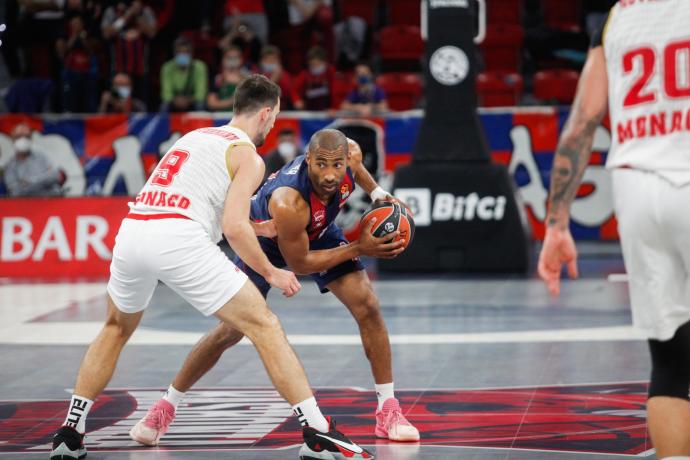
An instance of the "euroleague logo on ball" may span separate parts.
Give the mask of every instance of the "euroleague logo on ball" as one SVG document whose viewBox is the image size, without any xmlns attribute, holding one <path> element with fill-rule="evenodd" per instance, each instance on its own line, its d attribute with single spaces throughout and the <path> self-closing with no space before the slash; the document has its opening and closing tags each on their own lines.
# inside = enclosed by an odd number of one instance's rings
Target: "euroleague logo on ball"
<svg viewBox="0 0 690 460">
<path fill-rule="evenodd" d="M 387 233 L 392 233 L 395 229 L 395 225 L 391 222 L 387 222 L 384 228 Z"/>
</svg>

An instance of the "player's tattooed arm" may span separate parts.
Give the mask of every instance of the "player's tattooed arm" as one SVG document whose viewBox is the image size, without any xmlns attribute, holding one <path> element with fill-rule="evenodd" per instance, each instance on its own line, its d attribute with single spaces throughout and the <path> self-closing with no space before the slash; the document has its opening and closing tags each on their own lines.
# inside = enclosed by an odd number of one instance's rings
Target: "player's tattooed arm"
<svg viewBox="0 0 690 460">
<path fill-rule="evenodd" d="M 567 227 L 570 208 L 580 184 L 590 157 L 594 133 L 599 123 L 595 120 L 575 120 L 571 117 L 570 123 L 578 123 L 582 126 L 572 127 L 566 127 L 566 131 L 560 141 L 554 159 L 551 175 L 551 184 L 549 196 L 549 210 L 547 224 L 551 226 Z"/>
<path fill-rule="evenodd" d="M 551 183 L 548 203 L 547 226 L 568 229 L 570 207 L 576 195 L 590 157 L 594 134 L 607 111 L 608 89 L 605 59 L 602 46 L 590 50 L 587 61 L 581 75 L 576 97 L 568 120 L 562 133 L 555 156 L 551 176 Z"/>
</svg>

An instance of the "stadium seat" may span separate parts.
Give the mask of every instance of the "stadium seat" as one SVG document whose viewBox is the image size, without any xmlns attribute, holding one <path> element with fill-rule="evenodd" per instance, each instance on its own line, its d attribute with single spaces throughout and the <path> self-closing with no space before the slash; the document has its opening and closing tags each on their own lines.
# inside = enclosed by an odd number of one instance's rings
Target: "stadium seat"
<svg viewBox="0 0 690 460">
<path fill-rule="evenodd" d="M 421 58 L 424 52 L 424 45 L 419 27 L 410 25 L 392 25 L 382 28 L 379 37 L 379 51 L 382 62 L 383 70 L 410 71 L 414 71 L 419 70 Z"/>
<path fill-rule="evenodd" d="M 497 25 L 512 25 L 519 26 L 521 23 L 522 0 L 490 0 L 487 4 L 487 20 L 490 27 Z"/>
<path fill-rule="evenodd" d="M 481 45 L 484 57 L 484 71 L 509 71 L 513 72 L 518 70 L 520 65 L 520 59 L 524 37 L 524 32 L 521 26 L 499 25 L 488 28 L 486 37 L 484 41 Z"/>
<path fill-rule="evenodd" d="M 346 18 L 352 16 L 356 16 L 361 18 L 366 22 L 369 27 L 373 27 L 375 23 L 376 13 L 378 6 L 378 2 L 375 0 L 341 0 L 339 3 L 340 14 L 341 18 Z"/>
<path fill-rule="evenodd" d="M 407 25 L 420 26 L 421 8 L 420 0 L 386 0 L 385 6 L 386 6 L 388 24 L 395 25 Z"/>
<path fill-rule="evenodd" d="M 482 72 L 477 77 L 477 90 L 479 101 L 479 105 L 485 107 L 514 106 L 518 104 L 523 91 L 523 79 L 519 74 L 511 72 Z"/>
<path fill-rule="evenodd" d="M 216 54 L 218 40 L 211 35 L 203 33 L 198 30 L 187 30 L 182 33 L 182 35 L 189 39 L 192 43 L 194 51 L 194 58 L 202 61 L 207 65 L 210 75 L 214 75 L 218 68 L 218 61 Z"/>
<path fill-rule="evenodd" d="M 408 110 L 415 108 L 421 98 L 423 89 L 421 79 L 417 73 L 400 73 L 385 73 L 380 75 L 377 79 L 377 83 L 386 93 L 388 105 L 391 110 L 399 111 Z"/>
<path fill-rule="evenodd" d="M 580 1 L 576 0 L 541 0 L 541 4 L 544 21 L 546 25 L 554 28 L 576 32 L 580 31 Z"/>
<path fill-rule="evenodd" d="M 537 72 L 534 77 L 534 96 L 542 102 L 555 102 L 563 104 L 571 104 L 575 96 L 579 75 L 577 71 L 566 69 L 554 69 Z"/>
<path fill-rule="evenodd" d="M 354 87 L 353 77 L 352 73 L 342 72 L 337 72 L 335 75 L 333 91 L 332 92 L 332 98 L 334 108 L 339 108 L 349 93 Z"/>
</svg>

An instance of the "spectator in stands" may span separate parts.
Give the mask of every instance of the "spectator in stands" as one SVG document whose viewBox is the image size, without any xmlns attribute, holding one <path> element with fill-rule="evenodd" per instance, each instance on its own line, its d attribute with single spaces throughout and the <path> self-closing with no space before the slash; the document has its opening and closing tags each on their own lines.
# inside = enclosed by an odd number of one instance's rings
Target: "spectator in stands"
<svg viewBox="0 0 690 460">
<path fill-rule="evenodd" d="M 252 64 L 258 64 L 262 47 L 262 43 L 255 34 L 251 26 L 243 22 L 235 21 L 233 25 L 226 35 L 218 41 L 218 46 L 222 52 L 226 51 L 232 46 L 236 46 L 240 48 L 243 54 L 244 60 Z"/>
<path fill-rule="evenodd" d="M 232 110 L 234 102 L 234 94 L 237 87 L 251 72 L 244 66 L 242 50 L 236 46 L 231 46 L 224 54 L 222 59 L 220 73 L 215 77 L 214 90 L 208 94 L 207 103 L 209 110 L 218 111 L 228 111 Z"/>
<path fill-rule="evenodd" d="M 320 47 L 314 47 L 309 50 L 307 57 L 308 63 L 308 69 L 301 72 L 296 79 L 293 89 L 293 99 L 295 107 L 300 110 L 327 110 L 332 109 L 332 101 L 335 73 L 334 69 L 327 61 L 327 55 L 324 49 Z"/>
<path fill-rule="evenodd" d="M 148 58 L 149 42 L 157 34 L 157 27 L 156 16 L 151 8 L 144 5 L 141 0 L 119 0 L 116 5 L 108 8 L 104 12 L 101 26 L 103 37 L 111 42 L 111 73 L 125 73 L 131 76 L 133 86 L 134 96 L 148 103 Z"/>
<path fill-rule="evenodd" d="M 56 42 L 56 49 L 58 57 L 62 59 L 62 73 L 63 109 L 68 112 L 77 112 L 86 113 L 95 112 L 97 106 L 99 70 L 97 58 L 94 52 L 94 41 L 90 38 L 83 19 L 82 15 L 74 15 L 69 19 L 67 36 Z"/>
<path fill-rule="evenodd" d="M 54 52 L 55 43 L 62 34 L 65 27 L 63 6 L 65 0 L 22 0 L 17 2 L 19 6 L 19 20 L 16 26 L 18 34 L 17 39 L 24 66 L 23 76 L 49 78 L 53 80 L 59 80 L 59 63 Z M 9 4 L 14 2 L 0 1 L 0 5 Z"/>
<path fill-rule="evenodd" d="M 334 41 L 333 30 L 333 9 L 331 0 L 288 0 L 288 12 L 290 25 L 299 32 L 299 36 L 300 43 L 304 43 L 308 46 L 315 43 L 320 45 L 325 49 L 328 56 L 333 56 L 333 50 Z"/>
<path fill-rule="evenodd" d="M 20 123 L 13 128 L 11 135 L 14 142 L 15 156 L 6 165 L 4 173 L 4 181 L 9 195 L 14 197 L 23 196 L 55 196 L 61 194 L 61 186 L 65 180 L 64 174 L 56 168 L 41 154 L 35 151 L 32 145 L 30 126 Z"/>
<path fill-rule="evenodd" d="M 225 0 L 224 5 L 224 11 L 225 15 L 224 24 L 224 30 L 228 31 L 234 27 L 238 22 L 243 23 L 252 29 L 259 41 L 263 44 L 267 43 L 269 28 L 263 1 L 251 0 Z"/>
<path fill-rule="evenodd" d="M 145 112 L 146 108 L 145 104 L 132 96 L 132 85 L 130 77 L 124 73 L 117 73 L 113 79 L 112 84 L 112 88 L 103 92 L 101 98 L 99 109 L 99 113 L 120 113 Z"/>
<path fill-rule="evenodd" d="M 348 95 L 341 108 L 344 110 L 349 110 L 357 112 L 361 116 L 369 116 L 375 113 L 380 113 L 388 110 L 385 91 L 376 84 L 370 65 L 363 63 L 359 63 L 355 68 L 354 78 L 356 86 Z"/>
<path fill-rule="evenodd" d="M 279 170 L 297 156 L 301 154 L 298 137 L 292 128 L 287 127 L 280 130 L 278 134 L 277 145 L 276 149 L 271 152 L 264 157 L 266 167 L 264 181 L 273 173 Z"/>
<path fill-rule="evenodd" d="M 276 46 L 270 45 L 266 45 L 262 50 L 259 70 L 264 75 L 280 86 L 281 90 L 281 110 L 291 110 L 294 106 L 292 98 L 292 79 L 289 73 L 282 66 L 280 50 Z"/>
<path fill-rule="evenodd" d="M 101 27 L 103 12 L 103 7 L 102 3 L 96 0 L 67 0 L 64 9 L 64 15 L 68 24 L 71 19 L 76 16 L 80 16 L 84 24 L 84 28 L 90 38 L 97 40 L 101 38 Z"/>
<path fill-rule="evenodd" d="M 174 43 L 174 58 L 165 63 L 161 70 L 161 112 L 176 111 L 203 110 L 208 90 L 208 73 L 206 63 L 193 58 L 193 48 L 191 43 L 186 37 L 179 37 Z"/>
</svg>

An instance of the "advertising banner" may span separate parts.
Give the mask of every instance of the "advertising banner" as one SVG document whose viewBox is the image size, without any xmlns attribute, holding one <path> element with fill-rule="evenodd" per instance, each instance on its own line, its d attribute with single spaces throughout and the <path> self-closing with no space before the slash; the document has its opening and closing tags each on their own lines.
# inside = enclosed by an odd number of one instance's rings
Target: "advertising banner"
<svg viewBox="0 0 690 460">
<path fill-rule="evenodd" d="M 51 160 L 68 177 L 63 187 L 67 197 L 135 196 L 159 159 L 180 136 L 196 128 L 221 125 L 229 122 L 229 114 L 190 113 L 186 114 L 88 115 L 47 115 L 32 117 L 21 115 L 0 115 L 0 171 L 13 156 L 12 142 L 9 133 L 15 124 L 21 121 L 27 122 L 36 130 L 33 137 L 34 146 Z M 550 170 L 559 133 L 568 115 L 567 108 L 527 108 L 480 110 L 480 120 L 486 136 L 493 161 L 506 166 L 517 187 L 535 238 L 543 238 Z M 572 231 L 576 239 L 601 240 L 617 239 L 616 224 L 613 213 L 610 176 L 603 168 L 611 141 L 608 123 L 597 128 L 591 161 L 572 209 Z M 392 174 L 397 165 L 410 163 L 422 117 L 421 111 L 411 111 L 366 120 L 375 133 L 373 144 L 377 146 L 374 156 L 380 182 L 390 187 Z M 290 126 L 299 134 L 304 146 L 315 131 L 327 126 L 347 124 L 348 120 L 335 119 L 325 114 L 295 112 L 281 115 L 260 153 L 265 154 L 275 148 L 277 133 L 284 127 Z M 355 228 L 362 209 L 366 208 L 366 202 L 358 203 L 351 199 L 352 211 L 343 214 L 341 224 L 345 228 Z M 4 185 L 0 185 L 0 194 L 5 194 Z"/>
<path fill-rule="evenodd" d="M 48 198 L 0 200 L 0 277 L 24 278 L 99 277 L 108 275 L 115 238 L 121 222 L 128 211 L 128 197 Z"/>
</svg>

